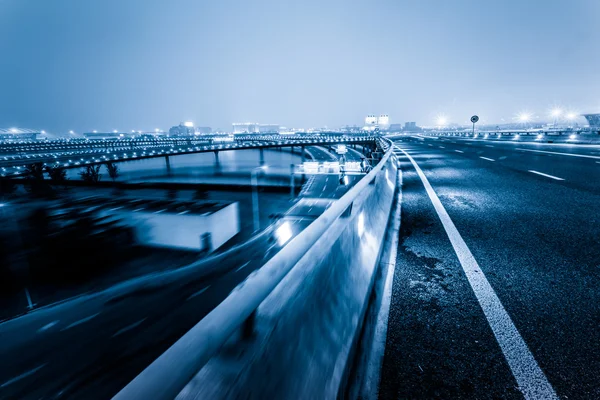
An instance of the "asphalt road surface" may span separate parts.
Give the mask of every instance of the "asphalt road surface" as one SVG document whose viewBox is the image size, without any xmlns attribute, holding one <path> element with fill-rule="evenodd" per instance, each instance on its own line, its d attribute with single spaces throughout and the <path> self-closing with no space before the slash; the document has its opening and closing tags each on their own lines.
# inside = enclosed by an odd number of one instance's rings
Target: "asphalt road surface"
<svg viewBox="0 0 600 400">
<path fill-rule="evenodd" d="M 526 398 L 599 399 L 600 392 L 600 146 L 549 145 L 438 138 L 406 137 L 395 141 L 403 175 L 403 199 L 397 263 L 393 282 L 387 339 L 379 393 L 381 399 L 457 398 L 466 399 L 515 399 Z M 429 184 L 425 183 L 411 160 L 400 149 L 409 153 Z"/>
<path fill-rule="evenodd" d="M 228 294 L 254 270 L 259 268 L 282 248 L 289 239 L 282 241 L 276 228 L 260 237 L 244 248 L 232 251 L 218 259 L 220 273 L 203 274 L 202 266 L 170 279 L 169 283 L 161 286 L 144 286 L 125 295 L 122 287 L 118 286 L 96 295 L 87 295 L 35 311 L 0 324 L 0 399 L 108 399 L 117 392 L 224 299 Z M 338 176 L 320 175 L 315 177 L 301 198 L 279 222 L 288 226 L 293 235 L 297 235 L 327 208 L 331 202 L 340 197 L 360 178 L 353 175 L 347 185 L 340 185 Z M 321 148 L 312 148 L 311 151 L 318 161 L 336 159 L 333 155 Z M 354 152 L 352 157 L 358 160 L 359 154 Z M 156 280 L 165 279 L 163 275 L 157 275 Z"/>
</svg>

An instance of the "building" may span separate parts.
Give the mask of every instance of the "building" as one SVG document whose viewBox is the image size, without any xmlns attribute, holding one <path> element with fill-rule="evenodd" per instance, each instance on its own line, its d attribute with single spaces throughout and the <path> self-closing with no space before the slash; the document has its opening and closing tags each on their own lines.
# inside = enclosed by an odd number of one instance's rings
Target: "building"
<svg viewBox="0 0 600 400">
<path fill-rule="evenodd" d="M 80 200 L 77 204 L 94 213 L 99 217 L 104 217 L 106 222 L 114 221 L 118 226 L 128 227 L 133 230 L 135 241 L 139 244 L 147 246 L 173 248 L 197 251 L 214 251 L 231 239 L 240 231 L 239 207 L 237 202 L 203 201 L 199 202 L 139 199 L 114 199 L 97 197 Z"/>
<path fill-rule="evenodd" d="M 266 124 L 252 123 L 246 122 L 248 123 L 233 123 L 233 133 L 236 134 L 251 133 L 249 134 L 256 133 L 278 133 L 280 130 L 280 125 L 276 124 Z"/>
<path fill-rule="evenodd" d="M 596 113 L 592 114 L 583 114 L 583 117 L 585 117 L 589 124 L 591 128 L 600 128 L 600 113 Z"/>
<path fill-rule="evenodd" d="M 189 122 L 181 122 L 179 125 L 171 127 L 169 130 L 169 135 L 172 136 L 191 136 L 195 134 L 195 129 L 193 123 Z"/>
<path fill-rule="evenodd" d="M 388 131 L 393 132 L 398 132 L 402 131 L 403 127 L 402 124 L 390 124 Z"/>
<path fill-rule="evenodd" d="M 280 129 L 280 126 L 276 124 L 260 124 L 259 127 L 259 133 L 279 133 Z"/>
<path fill-rule="evenodd" d="M 233 123 L 233 133 L 237 134 L 244 133 L 259 133 L 259 124 L 257 123 L 251 123 L 247 122 L 245 123 Z"/>
<path fill-rule="evenodd" d="M 405 122 L 404 129 L 406 131 L 417 131 L 418 129 L 417 130 L 416 122 Z"/>
<path fill-rule="evenodd" d="M 0 140 L 33 140 L 37 139 L 37 136 L 45 133 L 44 131 L 40 131 L 36 130 L 19 128 L 10 128 L 8 129 L 0 128 Z"/>
<path fill-rule="evenodd" d="M 202 135 L 205 134 L 211 134 L 212 132 L 212 128 L 210 127 L 195 127 L 195 133 L 198 134 Z"/>
</svg>

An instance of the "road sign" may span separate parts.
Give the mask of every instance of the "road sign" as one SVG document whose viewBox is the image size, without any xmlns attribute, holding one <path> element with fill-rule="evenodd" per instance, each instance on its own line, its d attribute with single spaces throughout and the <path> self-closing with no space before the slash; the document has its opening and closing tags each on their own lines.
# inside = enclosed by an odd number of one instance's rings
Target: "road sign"
<svg viewBox="0 0 600 400">
<path fill-rule="evenodd" d="M 470 120 L 472 120 L 470 121 L 474 124 L 478 122 L 479 121 L 479 117 L 477 115 L 473 115 Z"/>
</svg>

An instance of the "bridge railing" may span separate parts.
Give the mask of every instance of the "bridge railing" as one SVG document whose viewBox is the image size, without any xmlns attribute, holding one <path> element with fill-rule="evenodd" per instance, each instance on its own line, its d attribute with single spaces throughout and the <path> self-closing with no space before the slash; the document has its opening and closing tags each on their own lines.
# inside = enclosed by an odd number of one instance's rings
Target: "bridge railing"
<svg viewBox="0 0 600 400">
<path fill-rule="evenodd" d="M 221 303 L 116 395 L 114 399 L 173 399 L 219 351 L 235 332 L 257 318 L 261 320 L 266 312 L 271 317 L 279 312 L 296 316 L 284 324 L 273 324 L 283 329 L 269 334 L 276 342 L 271 354 L 279 358 L 266 363 L 271 367 L 280 361 L 282 346 L 296 355 L 306 353 L 304 339 L 310 337 L 310 347 L 322 334 L 320 327 L 327 326 L 335 331 L 332 335 L 339 339 L 330 341 L 324 345 L 327 361 L 323 368 L 324 373 L 303 375 L 300 370 L 284 379 L 299 380 L 314 378 L 311 382 L 305 382 L 299 386 L 311 389 L 303 394 L 310 397 L 318 391 L 331 394 L 337 392 L 342 384 L 352 348 L 358 337 L 372 285 L 396 186 L 396 163 L 389 140 L 380 139 L 385 152 L 379 163 L 351 189 L 261 268 L 254 272 Z M 328 309 L 319 310 L 309 301 L 322 299 Z M 291 340 L 295 332 L 296 346 L 286 346 L 286 340 Z M 282 364 L 278 372 L 289 374 L 288 366 Z M 309 333 L 298 336 L 299 329 Z"/>
</svg>

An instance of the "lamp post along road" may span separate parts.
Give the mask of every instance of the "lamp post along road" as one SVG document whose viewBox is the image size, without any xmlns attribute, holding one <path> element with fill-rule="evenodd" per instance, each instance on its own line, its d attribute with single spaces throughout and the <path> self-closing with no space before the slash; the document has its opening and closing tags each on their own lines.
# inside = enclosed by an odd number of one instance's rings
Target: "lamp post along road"
<svg viewBox="0 0 600 400">
<path fill-rule="evenodd" d="M 261 167 L 254 168 L 251 172 L 252 197 L 253 213 L 253 219 L 254 233 L 260 230 L 259 210 L 258 197 L 258 173 L 267 169 L 267 166 L 259 166 Z"/>
</svg>

